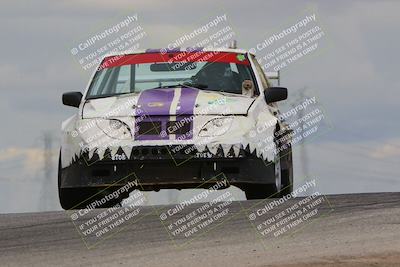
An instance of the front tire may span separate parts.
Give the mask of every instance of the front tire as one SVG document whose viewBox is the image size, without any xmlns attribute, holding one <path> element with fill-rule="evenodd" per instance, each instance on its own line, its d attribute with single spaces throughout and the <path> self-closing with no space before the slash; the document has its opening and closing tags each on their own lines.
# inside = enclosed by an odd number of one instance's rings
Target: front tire
<svg viewBox="0 0 400 267">
<path fill-rule="evenodd" d="M 62 170 L 61 165 L 61 150 L 59 155 L 58 174 L 58 187 L 59 201 L 61 206 L 64 210 L 77 209 L 81 209 L 85 208 L 97 200 L 99 200 L 107 194 L 112 193 L 112 190 L 108 190 L 106 189 L 93 187 L 73 188 L 62 188 L 61 185 Z M 113 207 L 121 203 L 124 198 L 129 197 L 129 193 L 124 193 L 126 194 L 121 194 L 119 198 L 106 201 L 103 205 L 96 206 L 95 208 L 108 208 Z"/>
<path fill-rule="evenodd" d="M 290 146 L 287 150 L 283 151 L 282 155 L 279 160 L 275 160 L 279 163 L 280 174 L 275 174 L 275 184 L 258 184 L 246 185 L 243 189 L 245 193 L 247 200 L 258 199 L 265 199 L 271 197 L 276 197 L 274 198 L 282 197 L 289 194 L 293 192 L 293 173 L 292 150 Z"/>
<path fill-rule="evenodd" d="M 97 193 L 96 192 L 96 191 L 83 188 L 59 188 L 59 198 L 61 206 L 64 210 L 76 209 L 80 209 L 84 208 L 92 202 L 94 201 L 94 198 L 90 198 Z"/>
<path fill-rule="evenodd" d="M 274 197 L 277 192 L 275 184 L 250 184 L 252 185 L 247 185 L 244 189 L 245 194 L 247 200 L 261 199 L 265 199 L 270 197 Z"/>
</svg>

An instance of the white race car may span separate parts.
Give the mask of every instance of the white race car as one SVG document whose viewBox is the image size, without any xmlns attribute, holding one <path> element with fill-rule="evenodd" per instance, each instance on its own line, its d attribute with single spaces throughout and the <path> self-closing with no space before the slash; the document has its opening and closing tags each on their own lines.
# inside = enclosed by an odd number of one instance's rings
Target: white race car
<svg viewBox="0 0 400 267">
<path fill-rule="evenodd" d="M 285 194 L 292 192 L 293 174 L 292 159 L 290 143 L 291 131 L 286 123 L 281 120 L 276 102 L 287 99 L 287 88 L 272 86 L 253 54 L 240 49 L 221 49 L 209 50 L 198 48 L 184 50 L 176 49 L 172 50 L 164 49 L 106 56 L 96 70 L 83 95 L 79 92 L 63 93 L 63 104 L 79 108 L 76 114 L 63 122 L 58 181 L 60 204 L 65 209 L 86 207 L 90 203 L 129 184 L 135 184 L 97 207 L 109 207 L 121 202 L 133 189 L 157 191 L 161 189 L 209 188 L 223 178 L 231 185 L 237 186 L 245 192 L 247 199 L 256 199 Z"/>
</svg>

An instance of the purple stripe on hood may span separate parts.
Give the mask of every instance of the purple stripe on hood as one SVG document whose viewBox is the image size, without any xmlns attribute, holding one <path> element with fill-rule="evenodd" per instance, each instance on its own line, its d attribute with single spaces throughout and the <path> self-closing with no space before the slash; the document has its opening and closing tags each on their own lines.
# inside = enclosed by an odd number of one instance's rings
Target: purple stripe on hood
<svg viewBox="0 0 400 267">
<path fill-rule="evenodd" d="M 135 140 L 167 140 L 169 139 L 168 135 L 160 136 L 162 135 L 151 135 L 143 134 L 139 135 L 139 129 L 140 121 L 147 122 L 161 122 L 161 126 L 162 126 L 160 130 L 165 132 L 166 125 L 169 120 L 170 106 L 175 94 L 174 89 L 150 89 L 142 92 L 139 97 L 135 113 L 137 117 L 135 119 Z"/>
<path fill-rule="evenodd" d="M 181 92 L 180 100 L 179 101 L 179 105 L 180 107 L 177 112 L 178 115 L 182 114 L 186 114 L 191 115 L 194 113 L 194 109 L 199 90 L 194 88 L 188 88 L 182 87 Z"/>
<path fill-rule="evenodd" d="M 191 121 L 190 128 L 190 132 L 184 135 L 177 135 L 177 139 L 184 140 L 193 138 L 193 117 L 190 115 L 193 115 L 197 97 L 199 92 L 199 90 L 194 88 L 186 88 L 182 87 L 181 94 L 179 102 L 180 109 L 177 112 L 177 121 L 185 121 L 189 120 Z"/>
<path fill-rule="evenodd" d="M 169 115 L 171 103 L 174 97 L 174 89 L 150 89 L 142 92 L 139 97 L 137 104 L 136 112 L 136 116 L 145 115 L 145 116 L 160 115 Z"/>
<path fill-rule="evenodd" d="M 137 131 L 141 121 L 147 122 L 154 121 L 161 122 L 161 130 L 166 131 L 167 124 L 170 120 L 170 112 L 171 104 L 174 98 L 175 90 L 177 89 L 150 89 L 142 92 L 139 97 L 135 114 L 136 115 L 135 122 L 136 129 Z M 199 91 L 199 89 L 182 87 L 178 106 L 176 111 L 177 121 L 184 119 L 184 117 L 190 117 L 193 115 L 196 101 Z M 169 136 L 139 134 L 136 130 L 135 137 L 136 140 L 168 140 Z M 193 123 L 191 123 L 191 130 L 186 136 L 177 136 L 177 138 L 186 139 L 192 139 Z"/>
</svg>

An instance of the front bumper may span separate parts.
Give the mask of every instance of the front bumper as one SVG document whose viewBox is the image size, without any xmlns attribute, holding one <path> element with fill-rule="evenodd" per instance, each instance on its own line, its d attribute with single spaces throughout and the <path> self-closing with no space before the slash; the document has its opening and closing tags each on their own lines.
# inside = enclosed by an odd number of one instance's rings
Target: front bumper
<svg viewBox="0 0 400 267">
<path fill-rule="evenodd" d="M 172 188 L 179 189 L 203 187 L 207 188 L 214 182 L 213 178 L 222 175 L 228 180 L 229 184 L 239 186 L 247 184 L 270 184 L 275 183 L 275 167 L 273 162 L 265 162 L 257 156 L 255 151 L 251 153 L 249 147 L 241 147 L 236 153 L 232 149 L 224 153 L 222 146 L 212 153 L 207 150 L 200 152 L 191 146 L 141 146 L 132 148 L 129 156 L 125 155 L 121 148 L 114 154 L 106 150 L 102 159 L 96 154 L 82 153 L 74 159 L 69 166 L 61 169 L 61 188 L 120 186 L 137 179 L 141 190 L 155 190 Z"/>
</svg>

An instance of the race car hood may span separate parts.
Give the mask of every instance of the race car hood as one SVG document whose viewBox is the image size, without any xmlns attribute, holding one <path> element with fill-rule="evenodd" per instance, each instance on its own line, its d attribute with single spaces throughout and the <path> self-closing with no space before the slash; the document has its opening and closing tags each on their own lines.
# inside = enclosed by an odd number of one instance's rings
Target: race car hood
<svg viewBox="0 0 400 267">
<path fill-rule="evenodd" d="M 249 108 L 255 99 L 247 96 L 237 94 L 217 92 L 215 91 L 201 90 L 194 88 L 179 87 L 177 88 L 165 88 L 145 90 L 138 94 L 125 94 L 117 96 L 93 99 L 87 100 L 83 107 L 82 114 L 82 118 L 116 117 L 127 116 L 139 116 L 146 115 L 151 116 L 174 115 L 218 115 L 223 114 L 242 115 L 246 115 Z"/>
</svg>

